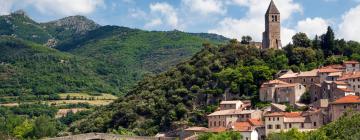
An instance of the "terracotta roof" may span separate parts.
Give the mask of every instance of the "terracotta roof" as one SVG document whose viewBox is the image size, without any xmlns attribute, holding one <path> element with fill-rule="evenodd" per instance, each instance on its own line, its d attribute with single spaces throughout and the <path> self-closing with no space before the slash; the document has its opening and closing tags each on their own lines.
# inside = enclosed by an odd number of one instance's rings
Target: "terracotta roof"
<svg viewBox="0 0 360 140">
<path fill-rule="evenodd" d="M 359 64 L 359 62 L 357 61 L 345 61 L 342 63 L 347 64 Z"/>
<path fill-rule="evenodd" d="M 360 103 L 360 97 L 358 96 L 353 95 L 350 95 L 342 97 L 331 103 L 332 104 L 341 104 L 356 103 Z"/>
<path fill-rule="evenodd" d="M 266 14 L 280 14 L 280 13 L 275 4 L 273 1 L 274 0 L 271 0 L 270 4 L 267 10 Z"/>
<path fill-rule="evenodd" d="M 321 73 L 331 73 L 338 72 L 342 72 L 342 70 L 331 68 L 320 68 L 318 72 Z"/>
<path fill-rule="evenodd" d="M 292 78 L 293 78 L 297 77 L 298 73 L 287 73 L 289 74 L 285 74 L 279 77 L 279 79 Z"/>
<path fill-rule="evenodd" d="M 342 72 L 333 72 L 328 75 L 328 76 L 332 77 L 337 76 L 342 76 Z"/>
<path fill-rule="evenodd" d="M 230 101 L 221 101 L 220 104 L 234 104 L 239 103 L 243 104 L 242 101 L 238 100 L 234 100 Z"/>
<path fill-rule="evenodd" d="M 319 69 L 315 69 L 310 71 L 301 72 L 296 76 L 300 77 L 313 77 L 317 76 L 318 70 Z"/>
<path fill-rule="evenodd" d="M 205 127 L 191 127 L 184 130 L 189 131 L 206 131 L 209 129 Z"/>
<path fill-rule="evenodd" d="M 279 104 L 273 103 L 271 103 L 271 107 L 274 107 L 279 110 L 284 111 L 285 111 L 287 107 L 286 106 L 286 105 Z"/>
<path fill-rule="evenodd" d="M 279 80 L 273 80 L 263 83 L 263 85 L 276 84 L 289 84 L 289 83 Z"/>
<path fill-rule="evenodd" d="M 340 69 L 344 69 L 346 68 L 342 65 L 338 64 L 333 64 L 335 65 L 329 65 L 322 68 L 329 68 Z"/>
<path fill-rule="evenodd" d="M 335 81 L 333 82 L 337 85 L 347 85 L 349 84 L 343 81 Z"/>
<path fill-rule="evenodd" d="M 360 78 L 360 72 L 346 72 L 348 73 L 344 73 L 340 78 L 338 78 L 339 81 L 351 79 L 358 78 Z"/>
<path fill-rule="evenodd" d="M 264 116 L 272 117 L 273 116 L 282 116 L 290 118 L 295 117 L 300 117 L 301 116 L 301 112 L 272 112 L 274 113 L 265 114 Z"/>
<path fill-rule="evenodd" d="M 248 122 L 253 126 L 260 126 L 264 125 L 263 121 L 259 119 L 248 119 Z"/>
<path fill-rule="evenodd" d="M 216 111 L 208 115 L 209 116 L 215 116 L 230 115 L 245 114 L 249 114 L 254 112 L 257 110 L 246 110 L 234 109 L 230 109 L 228 110 L 222 110 Z"/>
<path fill-rule="evenodd" d="M 354 92 L 352 89 L 346 88 L 336 88 L 344 92 Z"/>
<path fill-rule="evenodd" d="M 236 131 L 244 132 L 248 131 L 252 131 L 252 125 L 248 122 L 236 122 L 234 125 L 233 129 Z"/>
<path fill-rule="evenodd" d="M 217 133 L 226 131 L 226 128 L 224 127 L 215 127 L 211 128 L 210 127 L 207 131 L 206 129 L 206 132 L 210 132 Z"/>
<path fill-rule="evenodd" d="M 292 87 L 298 86 L 300 84 L 297 83 L 292 84 L 278 85 L 275 87 L 279 88 Z"/>
</svg>

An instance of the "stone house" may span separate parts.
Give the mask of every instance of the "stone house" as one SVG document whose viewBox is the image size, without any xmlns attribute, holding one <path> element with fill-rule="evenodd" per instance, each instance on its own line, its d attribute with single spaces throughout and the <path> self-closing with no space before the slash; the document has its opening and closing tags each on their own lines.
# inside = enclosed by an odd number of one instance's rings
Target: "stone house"
<svg viewBox="0 0 360 140">
<path fill-rule="evenodd" d="M 343 64 L 345 66 L 346 70 L 346 72 L 349 72 L 360 71 L 360 63 L 357 61 L 344 61 Z"/>
<path fill-rule="evenodd" d="M 306 88 L 302 85 L 298 83 L 287 83 L 283 81 L 277 80 L 273 80 L 262 84 L 262 85 L 259 91 L 260 96 L 260 100 L 263 101 L 271 102 L 276 103 L 288 103 L 292 105 L 300 101 L 300 97 L 306 92 Z"/>
<path fill-rule="evenodd" d="M 266 136 L 270 134 L 271 133 L 276 133 L 289 130 L 293 128 L 297 128 L 300 131 L 308 131 L 313 130 L 313 129 L 318 127 L 318 122 L 316 121 L 322 121 L 319 119 L 314 119 L 317 117 L 311 117 L 307 114 L 302 115 L 304 114 L 301 112 L 274 112 L 264 115 L 265 125 L 265 132 Z M 316 127 L 312 126 L 315 124 Z M 312 124 L 311 122 L 316 122 Z M 310 120 L 313 119 L 315 120 Z"/>
<path fill-rule="evenodd" d="M 314 69 L 314 70 L 302 72 L 296 73 L 288 73 L 281 76 L 277 79 L 288 83 L 299 83 L 303 85 L 307 88 L 311 86 L 310 85 L 318 83 L 320 83 L 320 77 L 318 75 L 318 69 Z"/>
<path fill-rule="evenodd" d="M 226 110 L 222 110 L 216 111 L 212 113 L 207 116 L 208 120 L 208 128 L 223 127 L 228 127 L 232 125 L 233 123 L 238 122 L 245 121 L 249 119 L 261 119 L 262 117 L 262 111 L 260 110 L 247 110 L 233 109 L 230 109 Z"/>
<path fill-rule="evenodd" d="M 330 103 L 329 108 L 329 116 L 331 121 L 335 121 L 336 120 L 343 115 L 346 111 L 350 110 L 359 112 L 360 110 L 360 97 L 355 95 L 348 95 L 350 96 L 345 96 L 336 100 L 336 101 Z"/>
<path fill-rule="evenodd" d="M 325 81 L 320 84 L 315 84 L 311 86 L 309 91 L 310 93 L 311 98 L 311 102 L 316 102 L 320 99 L 328 99 L 330 102 L 342 97 L 349 95 L 355 95 L 355 92 L 351 89 L 349 84 L 345 82 L 341 81 Z"/>
<path fill-rule="evenodd" d="M 360 91 L 360 71 L 356 71 L 354 72 L 347 72 L 342 75 L 338 80 L 338 81 L 342 81 L 348 84 L 349 84 L 349 88 L 350 88 L 355 91 L 355 93 L 359 95 Z"/>
</svg>

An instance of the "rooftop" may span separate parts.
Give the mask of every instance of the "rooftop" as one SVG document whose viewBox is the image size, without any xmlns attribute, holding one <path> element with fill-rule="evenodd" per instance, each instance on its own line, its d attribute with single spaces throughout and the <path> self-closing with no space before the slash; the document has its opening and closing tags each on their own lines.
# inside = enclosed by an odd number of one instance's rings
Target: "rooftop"
<svg viewBox="0 0 360 140">
<path fill-rule="evenodd" d="M 244 132 L 248 131 L 252 131 L 252 125 L 248 122 L 236 122 L 234 125 L 233 129 L 236 131 Z"/>
<path fill-rule="evenodd" d="M 270 117 L 279 116 L 283 116 L 289 118 L 296 117 L 300 117 L 301 116 L 301 112 L 274 112 L 272 113 L 266 114 L 263 116 Z"/>
<path fill-rule="evenodd" d="M 296 76 L 300 77 L 313 77 L 317 76 L 318 70 L 319 69 L 313 69 L 315 70 L 301 72 Z"/>
<path fill-rule="evenodd" d="M 360 103 L 360 97 L 355 95 L 350 95 L 342 97 L 331 103 L 332 104 L 345 104 L 356 103 Z"/>
<path fill-rule="evenodd" d="M 238 100 L 235 100 L 231 101 L 221 101 L 220 104 L 235 104 L 239 103 L 243 104 L 242 101 Z"/>
<path fill-rule="evenodd" d="M 356 61 L 350 60 L 352 61 L 345 61 L 342 63 L 347 64 L 360 64 L 358 63 L 360 62 Z"/>
<path fill-rule="evenodd" d="M 271 0 L 270 4 L 266 13 L 267 14 L 280 14 L 280 13 L 275 4 L 273 1 L 274 0 Z"/>
<path fill-rule="evenodd" d="M 360 78 L 360 72 L 346 72 L 348 73 L 344 73 L 338 80 L 343 81 L 341 80 L 346 80 L 351 79 Z"/>
<path fill-rule="evenodd" d="M 343 71 L 338 69 L 332 68 L 328 68 L 324 67 L 326 68 L 321 68 L 319 69 L 319 73 L 332 73 L 337 72 L 341 72 Z"/>
<path fill-rule="evenodd" d="M 228 110 L 222 110 L 216 111 L 208 115 L 209 116 L 217 116 L 230 115 L 245 114 L 249 114 L 254 112 L 257 110 L 244 110 L 234 109 L 230 109 Z"/>
<path fill-rule="evenodd" d="M 205 131 L 209 132 L 218 133 L 226 131 L 226 128 L 224 127 L 213 127 L 215 128 L 210 128 Z"/>
</svg>

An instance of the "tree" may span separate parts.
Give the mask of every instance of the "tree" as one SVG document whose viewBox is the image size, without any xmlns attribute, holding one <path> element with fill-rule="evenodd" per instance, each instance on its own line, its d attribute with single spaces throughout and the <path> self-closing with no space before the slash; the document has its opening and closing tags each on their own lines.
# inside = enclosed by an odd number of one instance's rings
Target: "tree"
<svg viewBox="0 0 360 140">
<path fill-rule="evenodd" d="M 302 32 L 295 34 L 292 38 L 293 43 L 295 46 L 307 48 L 311 46 L 311 41 L 307 36 L 305 33 L 300 33 Z"/>
<path fill-rule="evenodd" d="M 325 57 L 326 57 L 330 56 L 334 54 L 335 46 L 335 36 L 333 31 L 331 27 L 330 26 L 327 28 L 327 32 L 323 35 L 321 37 L 321 48 L 324 52 Z"/>
<path fill-rule="evenodd" d="M 315 49 L 320 49 L 321 47 L 321 41 L 318 35 L 317 34 L 314 38 L 314 40 L 312 42 L 312 48 Z"/>
<path fill-rule="evenodd" d="M 252 37 L 250 36 L 242 36 L 241 43 L 242 44 L 248 44 L 252 41 Z"/>
<path fill-rule="evenodd" d="M 56 124 L 50 117 L 42 115 L 43 116 L 40 116 L 35 119 L 34 126 L 32 133 L 33 136 L 37 138 L 40 138 L 48 136 L 55 136 L 57 133 Z"/>
<path fill-rule="evenodd" d="M 32 122 L 30 120 L 26 119 L 21 125 L 17 126 L 14 128 L 13 133 L 15 136 L 16 137 L 21 139 L 27 137 L 30 133 L 31 131 L 32 133 L 33 127 L 34 127 Z"/>
<path fill-rule="evenodd" d="M 311 103 L 311 97 L 309 92 L 305 92 L 301 97 L 300 100 L 302 103 L 309 104 Z"/>
</svg>

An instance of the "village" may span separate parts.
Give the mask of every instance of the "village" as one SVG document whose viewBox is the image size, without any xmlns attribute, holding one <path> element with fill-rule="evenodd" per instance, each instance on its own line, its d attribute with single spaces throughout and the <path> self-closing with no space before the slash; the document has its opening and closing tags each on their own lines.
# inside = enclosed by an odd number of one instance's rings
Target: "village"
<svg viewBox="0 0 360 140">
<path fill-rule="evenodd" d="M 192 127 L 185 129 L 182 138 L 188 140 L 194 138 L 199 134 L 209 132 L 216 133 L 228 131 L 235 131 L 241 133 L 244 140 L 263 140 L 271 133 L 289 130 L 295 128 L 301 131 L 310 131 L 315 130 L 326 124 L 336 120 L 348 111 L 360 111 L 360 63 L 356 61 L 344 61 L 342 65 L 329 65 L 314 70 L 295 73 L 290 70 L 280 72 L 277 79 L 266 82 L 261 85 L 260 92 L 260 100 L 266 102 L 271 102 L 271 106 L 261 109 L 255 109 L 251 108 L 251 101 L 245 101 L 236 100 L 228 101 L 221 101 L 220 105 L 216 111 L 208 115 L 208 127 Z M 307 92 L 311 95 L 311 103 L 307 105 L 300 103 L 300 97 Z M 306 107 L 309 108 L 305 111 L 300 111 L 292 112 L 286 110 L 287 106 L 284 104 L 288 104 L 293 107 L 298 109 Z"/>
</svg>

